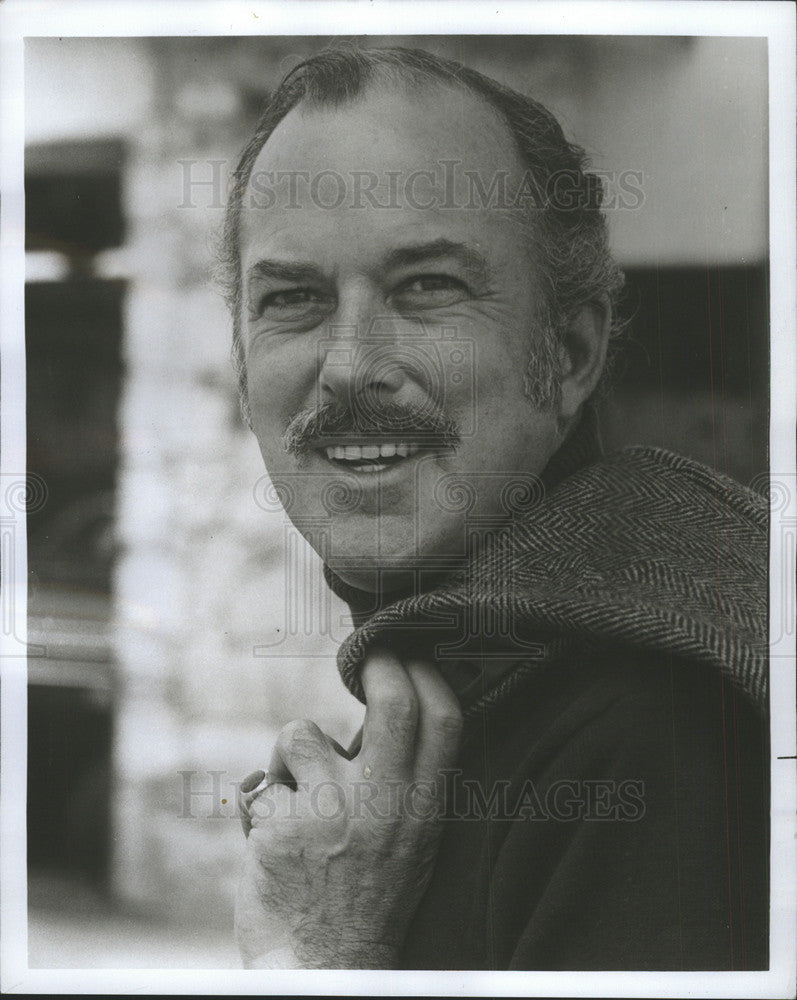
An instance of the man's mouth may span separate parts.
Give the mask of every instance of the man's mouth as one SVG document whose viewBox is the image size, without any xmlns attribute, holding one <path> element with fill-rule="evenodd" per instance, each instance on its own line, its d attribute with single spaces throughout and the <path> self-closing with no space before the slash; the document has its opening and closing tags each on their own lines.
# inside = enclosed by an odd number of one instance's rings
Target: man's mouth
<svg viewBox="0 0 797 1000">
<path fill-rule="evenodd" d="M 319 449 L 329 461 L 338 466 L 354 472 L 377 473 L 393 467 L 424 450 L 420 444 L 413 442 L 394 441 L 396 442 L 373 442 L 365 444 L 335 444 Z"/>
</svg>

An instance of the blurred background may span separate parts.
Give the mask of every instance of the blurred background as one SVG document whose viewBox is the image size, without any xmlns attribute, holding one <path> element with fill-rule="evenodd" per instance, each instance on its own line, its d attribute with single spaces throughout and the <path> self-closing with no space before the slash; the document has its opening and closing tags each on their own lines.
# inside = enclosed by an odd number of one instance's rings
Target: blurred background
<svg viewBox="0 0 797 1000">
<path fill-rule="evenodd" d="M 325 591 L 318 564 L 271 498 L 256 443 L 240 420 L 229 354 L 230 320 L 210 279 L 227 178 L 268 93 L 295 63 L 332 41 L 327 38 L 34 38 L 26 41 L 26 313 L 28 468 L 47 482 L 47 501 L 29 514 L 29 679 L 28 846 L 31 967 L 236 967 L 231 902 L 242 839 L 234 813 L 235 781 L 267 761 L 276 731 L 292 717 L 310 717 L 344 744 L 355 734 L 362 711 L 337 678 L 334 652 L 349 628 L 345 608 Z M 558 115 L 569 137 L 589 148 L 594 166 L 616 180 L 609 215 L 614 247 L 629 276 L 630 337 L 615 394 L 602 408 L 605 447 L 643 442 L 686 453 L 746 483 L 767 469 L 768 385 L 767 228 L 767 40 L 711 38 L 433 36 L 359 40 L 359 45 L 412 44 L 454 58 L 540 100 Z"/>
</svg>

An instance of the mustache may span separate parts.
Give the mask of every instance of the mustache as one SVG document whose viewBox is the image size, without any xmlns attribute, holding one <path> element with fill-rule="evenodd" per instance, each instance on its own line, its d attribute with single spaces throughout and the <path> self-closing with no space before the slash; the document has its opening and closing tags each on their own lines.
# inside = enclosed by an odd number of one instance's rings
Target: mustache
<svg viewBox="0 0 797 1000">
<path fill-rule="evenodd" d="M 288 453 L 301 457 L 327 439 L 344 435 L 383 437 L 388 436 L 409 438 L 413 441 L 424 441 L 448 447 L 456 447 L 460 441 L 460 432 L 455 422 L 436 405 L 420 407 L 395 403 L 384 403 L 362 409 L 336 401 L 332 401 L 315 408 L 301 411 L 291 418 L 283 436 L 283 446 Z"/>
</svg>

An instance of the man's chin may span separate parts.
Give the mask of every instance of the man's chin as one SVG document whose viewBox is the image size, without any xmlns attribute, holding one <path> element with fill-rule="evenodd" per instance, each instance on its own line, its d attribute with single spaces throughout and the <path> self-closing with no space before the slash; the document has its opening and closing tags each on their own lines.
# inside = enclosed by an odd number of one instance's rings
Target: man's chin
<svg viewBox="0 0 797 1000">
<path fill-rule="evenodd" d="M 427 524 L 427 530 L 419 533 L 416 519 L 395 516 L 379 523 L 369 518 L 359 518 L 346 522 L 314 524 L 309 520 L 303 523 L 297 520 L 293 522 L 330 570 L 346 584 L 371 593 L 426 590 L 438 579 L 462 568 L 465 549 L 462 524 Z"/>
</svg>

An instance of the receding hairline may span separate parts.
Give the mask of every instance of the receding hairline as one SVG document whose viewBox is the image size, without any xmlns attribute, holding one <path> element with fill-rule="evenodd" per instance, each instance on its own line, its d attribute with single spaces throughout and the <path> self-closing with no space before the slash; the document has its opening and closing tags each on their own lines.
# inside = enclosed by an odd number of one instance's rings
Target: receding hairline
<svg viewBox="0 0 797 1000">
<path fill-rule="evenodd" d="M 325 95 L 309 92 L 302 95 L 277 123 L 261 144 L 252 160 L 246 180 L 248 187 L 256 161 L 266 148 L 279 142 L 281 130 L 287 121 L 306 115 L 322 115 L 326 112 L 353 107 L 366 102 L 381 91 L 388 97 L 395 91 L 395 85 L 401 86 L 408 96 L 420 95 L 429 90 L 434 89 L 454 95 L 466 94 L 475 104 L 483 109 L 502 132 L 507 156 L 511 153 L 514 159 L 513 165 L 522 173 L 526 168 L 524 153 L 505 113 L 485 94 L 474 88 L 466 81 L 453 76 L 441 77 L 427 71 L 418 76 L 408 67 L 399 64 L 384 65 L 377 63 L 369 68 L 373 71 L 362 80 L 358 90 L 344 96 L 331 98 Z"/>
</svg>

